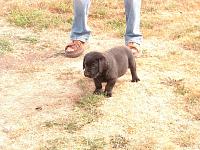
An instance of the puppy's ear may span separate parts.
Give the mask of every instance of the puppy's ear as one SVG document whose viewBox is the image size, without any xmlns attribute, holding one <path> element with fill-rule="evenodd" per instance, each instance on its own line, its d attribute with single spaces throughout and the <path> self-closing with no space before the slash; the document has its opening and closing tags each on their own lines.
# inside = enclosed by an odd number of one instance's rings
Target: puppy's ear
<svg viewBox="0 0 200 150">
<path fill-rule="evenodd" d="M 84 56 L 83 63 L 83 71 L 85 68 L 85 58 Z"/>
<path fill-rule="evenodd" d="M 106 68 L 106 60 L 104 56 L 103 56 L 97 60 L 100 62 L 98 62 L 99 64 L 99 72 L 102 73 Z"/>
</svg>

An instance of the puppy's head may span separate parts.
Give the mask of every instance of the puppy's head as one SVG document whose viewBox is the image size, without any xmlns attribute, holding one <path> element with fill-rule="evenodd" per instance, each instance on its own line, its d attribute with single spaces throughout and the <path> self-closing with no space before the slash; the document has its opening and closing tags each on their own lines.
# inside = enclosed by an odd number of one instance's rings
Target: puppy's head
<svg viewBox="0 0 200 150">
<path fill-rule="evenodd" d="M 87 53 L 84 57 L 83 64 L 84 75 L 87 77 L 91 78 L 95 78 L 103 72 L 105 68 L 106 62 L 105 56 L 102 53 L 98 52 L 91 52 Z"/>
</svg>

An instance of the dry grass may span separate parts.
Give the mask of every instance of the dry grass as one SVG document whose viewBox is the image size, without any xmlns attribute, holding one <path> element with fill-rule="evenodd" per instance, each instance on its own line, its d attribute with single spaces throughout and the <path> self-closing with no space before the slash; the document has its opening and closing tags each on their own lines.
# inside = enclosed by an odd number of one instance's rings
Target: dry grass
<svg viewBox="0 0 200 150">
<path fill-rule="evenodd" d="M 176 135 L 179 137 L 176 137 L 174 143 L 176 143 L 182 147 L 190 147 L 194 146 L 197 141 L 196 141 L 198 136 L 195 132 L 194 134 L 194 131 L 190 131 L 186 130 L 184 131 L 179 133 L 179 135 Z"/>
<path fill-rule="evenodd" d="M 183 82 L 183 79 L 179 79 L 179 80 L 169 78 L 164 80 L 166 81 L 162 83 L 164 83 L 164 84 L 169 86 L 173 86 L 174 90 L 175 93 L 178 94 L 183 95 L 183 96 L 188 93 L 189 93 L 189 89 L 186 88 Z"/>
<path fill-rule="evenodd" d="M 116 136 L 111 136 L 110 139 L 110 143 L 112 146 L 112 148 L 117 149 L 121 149 L 119 148 L 126 149 L 129 142 L 126 138 L 120 135 L 114 135 Z"/>
<path fill-rule="evenodd" d="M 200 91 L 194 91 L 192 90 L 191 94 L 190 92 L 187 96 L 186 95 L 184 99 L 185 105 L 185 109 L 194 116 L 194 119 L 199 120 L 200 120 Z"/>
<path fill-rule="evenodd" d="M 171 79 L 169 78 L 164 80 L 166 81 L 162 83 L 168 86 L 172 86 L 174 90 L 174 93 L 178 95 L 184 96 L 182 101 L 180 101 L 180 102 L 184 108 L 182 109 L 184 109 L 188 112 L 194 116 L 194 119 L 199 120 L 200 118 L 200 91 L 198 91 L 198 88 L 192 89 L 188 87 L 185 86 L 183 82 L 183 79 L 175 80 L 177 79 Z"/>
<path fill-rule="evenodd" d="M 1 54 L 12 51 L 13 49 L 11 44 L 8 40 L 4 39 L 0 39 L 0 54 Z"/>
<path fill-rule="evenodd" d="M 155 146 L 157 142 L 154 138 L 148 138 L 144 140 L 137 144 L 133 146 L 135 148 L 133 149 L 140 150 L 151 150 L 155 149 Z"/>
<path fill-rule="evenodd" d="M 173 0 L 164 1 L 158 0 L 142 0 L 141 23 L 141 28 L 144 35 L 143 57 L 137 60 L 138 74 L 141 80 L 138 84 L 129 82 L 131 78 L 130 72 L 118 80 L 113 92 L 113 98 L 106 98 L 102 95 L 93 95 L 94 86 L 92 80 L 84 78 L 82 70 L 82 57 L 74 59 L 69 59 L 63 56 L 63 49 L 67 41 L 73 18 L 72 0 L 39 0 L 35 1 L 25 0 L 3 0 L 0 4 L 2 4 L 0 26 L 0 53 L 5 54 L 0 56 L 0 99 L 1 103 L 0 110 L 0 149 L 45 149 L 86 149 L 90 150 L 99 149 L 128 149 L 144 150 L 163 149 L 167 150 L 200 149 L 200 104 L 199 69 L 200 61 L 199 45 L 200 15 L 199 11 L 200 5 L 198 0 L 187 1 Z M 124 45 L 123 38 L 125 30 L 124 3 L 120 0 L 92 0 L 89 17 L 89 24 L 93 31 L 93 37 L 90 41 L 90 46 L 86 52 L 95 50 L 102 51 L 117 45 Z"/>
</svg>

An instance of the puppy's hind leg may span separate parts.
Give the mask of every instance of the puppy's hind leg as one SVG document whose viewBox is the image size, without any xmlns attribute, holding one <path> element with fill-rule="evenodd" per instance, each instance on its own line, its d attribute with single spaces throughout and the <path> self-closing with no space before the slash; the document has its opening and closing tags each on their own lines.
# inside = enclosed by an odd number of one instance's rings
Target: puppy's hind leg
<svg viewBox="0 0 200 150">
<path fill-rule="evenodd" d="M 111 97 L 112 95 L 112 90 L 116 82 L 116 79 L 112 79 L 108 81 L 106 85 L 105 90 L 104 92 L 107 97 Z"/>
<path fill-rule="evenodd" d="M 94 78 L 95 87 L 95 91 L 92 93 L 99 95 L 103 93 L 102 87 L 102 83 L 101 83 L 100 79 L 96 78 Z"/>
<path fill-rule="evenodd" d="M 136 82 L 140 81 L 140 80 L 137 75 L 136 68 L 136 63 L 134 59 L 132 58 L 133 59 L 129 59 L 129 66 L 131 73 L 132 77 L 132 81 L 130 82 Z"/>
</svg>

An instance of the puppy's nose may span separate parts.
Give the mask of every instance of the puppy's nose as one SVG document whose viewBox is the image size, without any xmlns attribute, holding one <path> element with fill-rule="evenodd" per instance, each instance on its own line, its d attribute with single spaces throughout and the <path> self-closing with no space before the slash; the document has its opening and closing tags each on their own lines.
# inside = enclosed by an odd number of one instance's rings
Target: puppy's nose
<svg viewBox="0 0 200 150">
<path fill-rule="evenodd" d="M 84 76 L 89 77 L 90 77 L 89 73 L 85 71 L 84 74 Z"/>
</svg>

